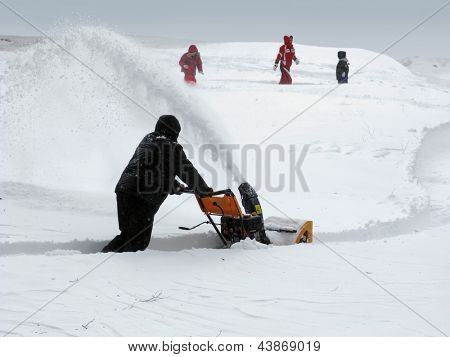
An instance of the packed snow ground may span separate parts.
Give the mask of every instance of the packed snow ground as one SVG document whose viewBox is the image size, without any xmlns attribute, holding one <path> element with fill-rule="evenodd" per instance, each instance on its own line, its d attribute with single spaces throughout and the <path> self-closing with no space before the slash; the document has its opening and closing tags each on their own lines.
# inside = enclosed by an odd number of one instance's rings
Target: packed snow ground
<svg viewBox="0 0 450 357">
<path fill-rule="evenodd" d="M 272 235 L 275 245 L 268 247 L 246 240 L 227 250 L 220 249 L 220 240 L 205 227 L 191 234 L 179 234 L 178 225 L 192 225 L 204 219 L 194 199 L 170 196 L 159 213 L 149 250 L 112 256 L 96 253 L 117 231 L 114 185 L 139 140 L 155 126 L 152 116 L 46 40 L 14 47 L 14 43 L 2 44 L 0 55 L 0 152 L 0 207 L 1 331 L 5 333 L 69 285 L 75 285 L 11 334 L 16 335 L 211 335 L 352 335 L 415 336 L 448 334 L 450 330 L 450 244 L 447 236 L 450 228 L 450 169 L 450 100 L 448 89 L 415 75 L 395 60 L 383 55 L 290 124 L 269 138 L 262 146 L 278 144 L 300 156 L 305 144 L 309 146 L 302 170 L 310 192 L 304 192 L 297 176 L 294 188 L 270 189 L 268 184 L 277 185 L 278 174 L 289 172 L 289 161 L 261 159 L 263 172 L 258 174 L 255 156 L 244 162 L 239 153 L 245 144 L 259 144 L 284 124 L 335 87 L 336 49 L 296 45 L 301 64 L 293 68 L 294 86 L 278 87 L 279 72 L 270 71 L 279 43 L 236 43 L 200 45 L 206 73 L 195 88 L 184 84 L 176 62 L 185 49 L 162 42 L 129 39 L 102 28 L 85 27 L 63 32 L 57 39 L 67 49 L 152 114 L 174 113 L 182 120 L 182 141 L 192 148 L 191 157 L 215 188 L 237 188 L 241 175 L 257 186 L 266 216 L 287 216 L 313 219 L 317 238 L 312 245 L 292 245 L 292 236 Z M 217 171 L 217 179 L 200 162 L 198 147 L 206 143 L 239 144 L 234 156 L 238 171 L 209 162 Z M 352 74 L 376 56 L 374 52 L 347 48 Z M 370 280 L 375 280 L 435 326 L 430 325 Z"/>
</svg>

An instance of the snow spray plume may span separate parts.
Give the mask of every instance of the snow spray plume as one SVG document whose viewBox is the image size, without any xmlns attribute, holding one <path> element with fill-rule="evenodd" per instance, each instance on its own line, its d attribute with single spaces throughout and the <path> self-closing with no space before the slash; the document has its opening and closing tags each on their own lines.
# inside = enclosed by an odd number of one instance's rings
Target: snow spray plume
<svg viewBox="0 0 450 357">
<path fill-rule="evenodd" d="M 85 26 L 62 31 L 54 39 L 68 51 L 149 111 L 144 111 L 107 83 L 99 78 L 69 55 L 49 41 L 45 40 L 24 49 L 7 64 L 8 71 L 2 79 L 9 90 L 2 97 L 4 119 L 0 124 L 0 130 L 3 134 L 1 149 L 10 155 L 2 155 L 0 163 L 3 175 L 2 179 L 23 181 L 25 168 L 27 173 L 27 182 L 47 186 L 67 186 L 79 189 L 95 189 L 110 190 L 128 158 L 130 147 L 146 133 L 153 129 L 157 116 L 169 113 L 178 117 L 183 122 L 181 136 L 200 143 L 212 142 L 216 144 L 223 142 L 213 127 L 217 127 L 218 117 L 200 98 L 195 88 L 185 86 L 172 62 L 160 60 L 168 53 L 156 49 L 146 48 L 134 41 L 102 27 L 89 27 Z M 222 165 L 239 182 L 239 172 L 232 161 L 221 156 Z M 221 137 L 227 137 L 221 128 Z M 49 145 L 42 145 L 44 139 Z M 20 152 L 20 160 L 15 154 Z"/>
</svg>

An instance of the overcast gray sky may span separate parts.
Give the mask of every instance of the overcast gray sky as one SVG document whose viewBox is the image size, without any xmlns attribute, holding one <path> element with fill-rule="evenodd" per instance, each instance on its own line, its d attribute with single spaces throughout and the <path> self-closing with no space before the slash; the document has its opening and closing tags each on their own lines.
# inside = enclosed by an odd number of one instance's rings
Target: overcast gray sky
<svg viewBox="0 0 450 357">
<path fill-rule="evenodd" d="M 241 1 L 235 0 L 210 1 L 200 0 L 131 0 L 125 1 L 105 0 L 1 0 L 11 6 L 41 29 L 49 31 L 60 21 L 65 21 L 105 25 L 121 33 L 136 35 L 159 36 L 182 39 L 212 41 L 280 41 L 283 34 L 293 34 L 297 43 L 324 46 L 333 46 L 345 48 L 356 47 L 380 51 L 448 0 L 376 0 L 372 1 L 352 0 L 310 0 L 306 1 L 294 0 L 272 1 L 258 0 Z M 450 4 L 449 6 L 387 53 L 398 58 L 414 55 L 421 55 L 431 57 L 450 57 Z M 0 5 L 0 35 L 38 35 L 33 29 L 6 9 Z"/>
</svg>

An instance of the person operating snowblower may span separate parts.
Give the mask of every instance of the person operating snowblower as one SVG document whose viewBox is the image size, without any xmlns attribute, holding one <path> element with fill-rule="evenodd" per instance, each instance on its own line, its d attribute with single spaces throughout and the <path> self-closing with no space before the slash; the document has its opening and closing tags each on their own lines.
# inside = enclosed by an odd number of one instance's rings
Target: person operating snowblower
<svg viewBox="0 0 450 357">
<path fill-rule="evenodd" d="M 177 141 L 181 127 L 176 117 L 172 115 L 163 115 L 158 120 L 154 132 L 145 136 L 138 146 L 135 152 L 120 178 L 115 190 L 117 198 L 117 206 L 119 226 L 121 233 L 103 248 L 102 252 L 133 252 L 146 249 L 150 242 L 155 214 L 169 194 L 179 194 L 188 189 L 200 194 L 208 193 L 213 191 L 205 182 L 193 165 L 187 158 L 182 146 Z M 176 177 L 187 183 L 187 188 L 179 182 Z"/>
<path fill-rule="evenodd" d="M 187 83 L 196 84 L 196 70 L 198 69 L 199 73 L 203 75 L 203 66 L 201 58 L 197 48 L 195 45 L 190 45 L 188 52 L 183 54 L 179 62 L 180 68 L 181 66 L 181 70 L 185 75 L 184 79 Z"/>
<path fill-rule="evenodd" d="M 281 78 L 279 84 L 292 84 L 292 78 L 290 73 L 290 69 L 293 61 L 298 65 L 299 61 L 295 54 L 295 49 L 293 45 L 293 36 L 284 36 L 284 44 L 280 48 L 274 64 L 273 69 L 275 72 L 280 62 Z"/>
</svg>

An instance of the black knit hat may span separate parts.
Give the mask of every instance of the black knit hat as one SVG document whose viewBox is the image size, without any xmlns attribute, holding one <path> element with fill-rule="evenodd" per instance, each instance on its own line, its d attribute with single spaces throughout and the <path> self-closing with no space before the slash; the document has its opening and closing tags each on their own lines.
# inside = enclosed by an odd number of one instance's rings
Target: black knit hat
<svg viewBox="0 0 450 357">
<path fill-rule="evenodd" d="M 176 141 L 178 137 L 181 130 L 181 127 L 179 122 L 175 116 L 171 115 L 162 115 L 158 120 L 155 127 L 155 132 L 157 133 L 165 136 L 172 140 Z"/>
</svg>

